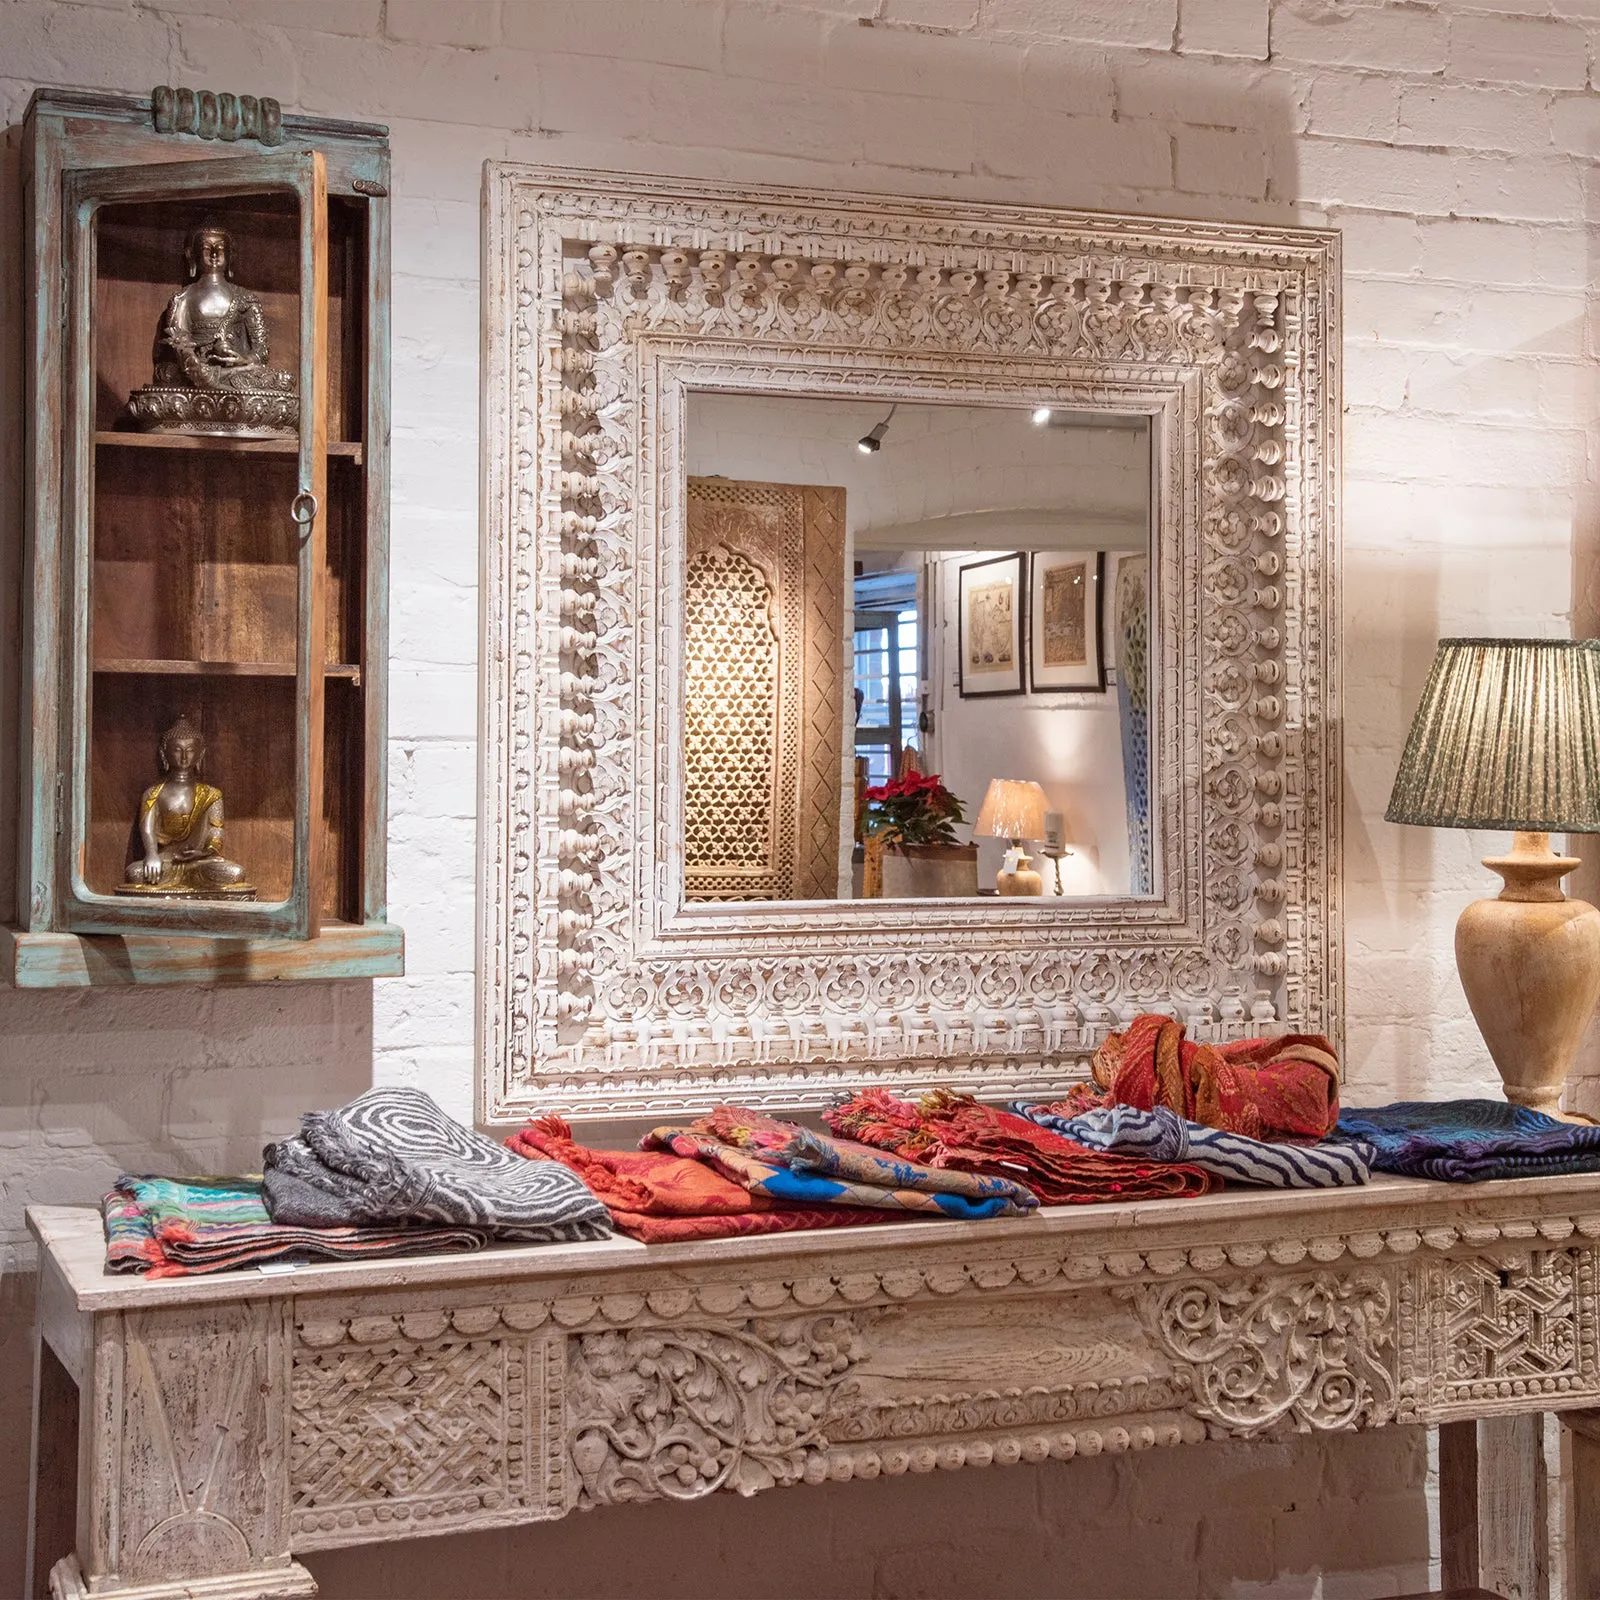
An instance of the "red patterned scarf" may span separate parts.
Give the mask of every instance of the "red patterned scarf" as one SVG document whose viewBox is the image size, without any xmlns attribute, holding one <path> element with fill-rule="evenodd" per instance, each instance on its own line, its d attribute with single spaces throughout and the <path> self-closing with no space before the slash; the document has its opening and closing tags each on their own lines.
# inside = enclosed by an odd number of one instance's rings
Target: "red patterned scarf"
<svg viewBox="0 0 1600 1600">
<path fill-rule="evenodd" d="M 525 1157 L 558 1161 L 578 1174 L 609 1210 L 616 1229 L 646 1243 L 720 1238 L 899 1220 L 894 1213 L 843 1206 L 787 1207 L 750 1191 L 699 1160 L 659 1150 L 641 1151 L 595 1149 L 574 1142 L 569 1125 L 557 1115 L 534 1120 L 506 1141 L 508 1148 Z"/>
<path fill-rule="evenodd" d="M 833 1132 L 929 1165 L 1005 1177 L 1025 1184 L 1046 1204 L 1076 1204 L 1203 1194 L 1221 1186 L 1211 1175 L 1189 1164 L 1153 1162 L 1091 1149 L 1015 1115 L 948 1090 L 935 1090 L 913 1105 L 879 1089 L 867 1089 L 824 1115 Z"/>
<path fill-rule="evenodd" d="M 1184 1026 L 1165 1016 L 1146 1014 L 1136 1017 L 1124 1032 L 1111 1034 L 1093 1057 L 1093 1085 L 1079 1085 L 1063 1099 L 1075 1112 L 1119 1103 L 1146 1110 L 1164 1106 L 1190 1121 L 1263 1140 L 1320 1139 L 1331 1133 L 1339 1117 L 1340 1067 L 1330 1042 L 1321 1036 L 1293 1034 L 1217 1045 L 1186 1040 Z"/>
</svg>

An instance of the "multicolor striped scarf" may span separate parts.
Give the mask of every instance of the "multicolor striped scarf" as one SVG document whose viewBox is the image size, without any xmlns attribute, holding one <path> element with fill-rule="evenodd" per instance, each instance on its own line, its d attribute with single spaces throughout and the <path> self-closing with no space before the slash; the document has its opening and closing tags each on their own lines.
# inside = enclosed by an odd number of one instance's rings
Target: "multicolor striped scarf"
<svg viewBox="0 0 1600 1600">
<path fill-rule="evenodd" d="M 1440 1102 L 1400 1102 L 1374 1108 L 1347 1109 L 1339 1119 L 1338 1136 L 1364 1142 L 1374 1150 L 1373 1166 L 1380 1171 L 1457 1182 L 1600 1172 L 1600 1126 L 1568 1123 L 1533 1109 L 1486 1099 L 1466 1099 Z"/>
<path fill-rule="evenodd" d="M 1182 1161 L 1204 1169 L 1228 1184 L 1289 1189 L 1319 1189 L 1365 1184 L 1370 1180 L 1372 1148 L 1363 1144 L 1331 1141 L 1307 1145 L 1268 1142 L 1186 1121 L 1164 1105 L 1144 1111 L 1123 1105 L 1074 1114 L 1068 1106 L 1013 1102 L 1014 1112 L 1091 1148 L 1141 1155 L 1152 1161 Z"/>
<path fill-rule="evenodd" d="M 1019 1213 L 1037 1208 L 1038 1199 L 1027 1187 L 1011 1178 L 929 1166 L 889 1154 L 852 1140 L 836 1138 L 738 1106 L 720 1105 L 695 1123 L 693 1128 L 790 1170 L 852 1183 L 962 1197 L 975 1203 L 1002 1198 Z"/>
<path fill-rule="evenodd" d="M 766 1159 L 692 1127 L 665 1126 L 654 1130 L 643 1139 L 644 1146 L 703 1161 L 753 1194 L 790 1205 L 866 1207 L 913 1214 L 969 1220 L 1022 1215 L 1023 1206 L 1003 1194 L 980 1199 L 950 1192 L 832 1177 L 823 1172 L 781 1165 L 776 1159 Z"/>
<path fill-rule="evenodd" d="M 109 1271 L 142 1273 L 154 1278 L 212 1273 L 272 1263 L 297 1263 L 478 1250 L 488 1242 L 486 1233 L 469 1228 L 353 1227 L 307 1228 L 274 1223 L 268 1215 L 259 1179 L 213 1176 L 186 1180 L 123 1175 L 103 1201 Z"/>
</svg>

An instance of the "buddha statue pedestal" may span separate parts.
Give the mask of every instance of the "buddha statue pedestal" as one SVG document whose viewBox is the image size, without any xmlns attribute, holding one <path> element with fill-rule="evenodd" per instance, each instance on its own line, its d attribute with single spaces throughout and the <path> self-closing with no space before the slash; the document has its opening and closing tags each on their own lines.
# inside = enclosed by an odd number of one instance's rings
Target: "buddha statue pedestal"
<svg viewBox="0 0 1600 1600">
<path fill-rule="evenodd" d="M 182 716 L 161 738 L 160 755 L 165 778 L 144 792 L 137 827 L 143 855 L 131 862 L 117 894 L 169 899 L 255 900 L 256 888 L 245 880 L 244 867 L 222 856 L 223 807 L 221 790 L 198 779 L 205 743 L 188 719 Z"/>
<path fill-rule="evenodd" d="M 204 225 L 192 233 L 186 251 L 191 280 L 170 302 L 159 331 L 153 380 L 130 394 L 127 417 L 141 430 L 267 438 L 296 434 L 299 424 L 299 402 L 294 374 L 269 367 L 267 326 L 259 300 L 228 277 L 229 235 L 220 226 Z"/>
</svg>

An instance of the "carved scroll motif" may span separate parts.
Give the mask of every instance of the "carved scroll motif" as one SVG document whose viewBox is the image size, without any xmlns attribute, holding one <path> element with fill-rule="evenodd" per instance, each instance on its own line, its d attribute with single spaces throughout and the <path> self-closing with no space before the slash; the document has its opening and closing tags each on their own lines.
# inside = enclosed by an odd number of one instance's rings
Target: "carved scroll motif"
<svg viewBox="0 0 1600 1600">
<path fill-rule="evenodd" d="M 844 1379 L 863 1354 L 864 1316 L 854 1315 L 753 1322 L 737 1328 L 647 1328 L 578 1335 L 568 1343 L 568 1404 L 575 1430 L 569 1446 L 580 1506 L 665 1498 L 694 1499 L 725 1487 L 746 1494 L 802 1480 L 809 1461 L 826 1445 L 828 1418 L 845 1402 Z"/>
<path fill-rule="evenodd" d="M 1392 1420 L 1396 1408 L 1391 1284 L 1377 1274 L 1320 1274 L 1305 1280 L 1200 1280 L 1134 1291 L 1141 1318 L 1164 1352 L 1189 1369 L 1194 1399 L 1190 1409 L 1222 1434 L 1248 1436 L 1285 1424 L 1299 1431 L 1328 1431 L 1376 1425 Z"/>
</svg>

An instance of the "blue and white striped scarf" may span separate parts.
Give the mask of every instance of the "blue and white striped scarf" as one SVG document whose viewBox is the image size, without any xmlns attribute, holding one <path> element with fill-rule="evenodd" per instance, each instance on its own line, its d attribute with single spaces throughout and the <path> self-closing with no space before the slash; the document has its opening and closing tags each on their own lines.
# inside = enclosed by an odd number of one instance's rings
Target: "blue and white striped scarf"
<svg viewBox="0 0 1600 1600">
<path fill-rule="evenodd" d="M 1262 1187 L 1312 1189 L 1360 1185 L 1370 1181 L 1372 1147 L 1356 1141 L 1301 1145 L 1266 1142 L 1186 1121 L 1166 1106 L 1144 1111 L 1122 1104 L 1062 1117 L 1048 1105 L 1013 1101 L 1012 1111 L 1090 1148 L 1142 1156 L 1151 1161 L 1189 1163 L 1234 1184 Z"/>
</svg>

